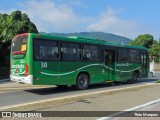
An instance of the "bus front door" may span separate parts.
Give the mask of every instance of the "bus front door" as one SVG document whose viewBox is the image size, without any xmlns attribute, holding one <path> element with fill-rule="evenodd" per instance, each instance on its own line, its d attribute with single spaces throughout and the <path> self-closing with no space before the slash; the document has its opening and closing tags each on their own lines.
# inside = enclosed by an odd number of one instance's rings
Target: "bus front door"
<svg viewBox="0 0 160 120">
<path fill-rule="evenodd" d="M 114 79 L 114 75 L 115 71 L 114 73 L 115 69 L 114 65 L 115 61 L 115 55 L 114 51 L 106 50 L 105 53 L 105 59 L 106 73 L 106 80 L 113 81 Z"/>
</svg>

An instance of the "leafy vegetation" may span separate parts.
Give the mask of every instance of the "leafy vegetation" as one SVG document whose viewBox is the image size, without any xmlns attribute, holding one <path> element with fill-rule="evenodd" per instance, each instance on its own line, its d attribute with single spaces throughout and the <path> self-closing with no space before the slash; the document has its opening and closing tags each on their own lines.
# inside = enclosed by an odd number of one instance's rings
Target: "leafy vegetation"
<svg viewBox="0 0 160 120">
<path fill-rule="evenodd" d="M 160 80 L 157 80 L 156 83 L 160 83 Z"/>
<path fill-rule="evenodd" d="M 4 14 L 0 14 L 0 41 L 2 42 L 11 41 L 12 38 L 16 35 L 22 33 L 29 32 L 38 33 L 38 31 L 35 25 L 33 24 L 25 13 L 22 14 L 21 11 L 16 11 L 12 12 L 10 15 Z"/>
<path fill-rule="evenodd" d="M 153 43 L 153 36 L 148 34 L 143 34 L 145 35 L 139 35 L 135 40 L 130 42 L 129 45 L 142 46 L 147 48 L 151 48 L 151 47 Z"/>
<path fill-rule="evenodd" d="M 139 35 L 135 40 L 130 42 L 129 45 L 142 46 L 148 48 L 149 54 L 151 58 L 152 59 L 153 59 L 157 62 L 159 62 L 160 54 L 160 43 L 156 40 L 154 40 L 152 35 L 146 34 L 142 35 Z"/>
<path fill-rule="evenodd" d="M 158 42 L 154 40 L 154 41 L 151 48 L 149 49 L 149 53 L 151 57 L 151 58 L 155 60 L 155 62 L 159 62 L 160 60 L 160 43 L 158 43 Z"/>
<path fill-rule="evenodd" d="M 29 32 L 38 33 L 38 31 L 36 27 L 30 20 L 28 16 L 24 12 L 22 15 L 21 11 L 15 11 L 13 12 L 9 15 L 5 14 L 1 14 L 0 12 L 0 67 L 2 67 L 0 70 L 3 71 L 2 68 L 4 68 L 5 71 L 5 68 L 3 67 L 5 67 L 9 68 L 9 64 L 10 62 L 9 63 L 10 47 L 11 41 L 14 36 L 18 34 Z M 0 77 L 1 75 L 2 71 L 1 73 L 0 71 Z"/>
</svg>

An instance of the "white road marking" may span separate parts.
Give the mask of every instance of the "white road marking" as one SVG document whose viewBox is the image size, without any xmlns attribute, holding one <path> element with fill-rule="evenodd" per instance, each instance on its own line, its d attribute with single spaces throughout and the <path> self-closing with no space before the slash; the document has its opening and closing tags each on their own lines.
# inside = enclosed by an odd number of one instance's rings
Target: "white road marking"
<svg viewBox="0 0 160 120">
<path fill-rule="evenodd" d="M 143 109 L 159 102 L 160 102 L 160 99 L 158 99 L 153 101 L 137 106 L 120 112 L 118 112 L 114 114 L 110 115 L 112 117 L 103 117 L 96 120 L 111 120 L 115 118 L 117 116 L 128 114 L 125 112 L 130 111 L 135 111 Z"/>
</svg>

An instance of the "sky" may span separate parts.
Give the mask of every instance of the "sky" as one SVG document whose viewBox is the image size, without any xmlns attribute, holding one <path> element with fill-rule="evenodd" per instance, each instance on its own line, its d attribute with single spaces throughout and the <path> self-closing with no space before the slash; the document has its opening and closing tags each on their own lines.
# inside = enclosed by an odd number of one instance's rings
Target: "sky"
<svg viewBox="0 0 160 120">
<path fill-rule="evenodd" d="M 39 32 L 48 32 L 46 33 L 53 32 L 63 33 L 78 32 L 89 32 L 93 31 L 110 33 L 134 39 L 139 35 L 144 34 L 150 34 L 154 36 L 154 39 L 160 39 L 160 34 L 159 30 L 160 26 L 160 0 L 1 0 L 0 7 L 0 13 L 4 13 L 9 14 L 14 11 L 19 10 L 27 14 L 32 22 L 36 25 Z"/>
</svg>

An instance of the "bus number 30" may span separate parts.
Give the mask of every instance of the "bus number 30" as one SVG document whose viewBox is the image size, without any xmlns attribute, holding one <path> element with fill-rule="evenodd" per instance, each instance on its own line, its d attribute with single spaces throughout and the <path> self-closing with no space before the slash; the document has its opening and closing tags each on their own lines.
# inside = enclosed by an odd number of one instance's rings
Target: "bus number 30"
<svg viewBox="0 0 160 120">
<path fill-rule="evenodd" d="M 47 62 L 41 62 L 41 68 L 47 68 Z"/>
</svg>

